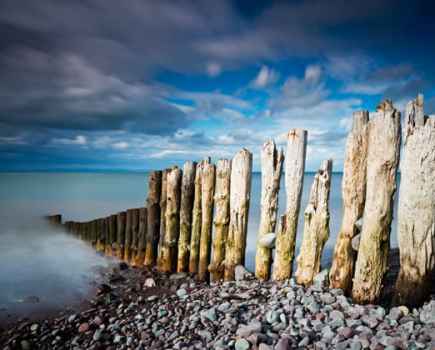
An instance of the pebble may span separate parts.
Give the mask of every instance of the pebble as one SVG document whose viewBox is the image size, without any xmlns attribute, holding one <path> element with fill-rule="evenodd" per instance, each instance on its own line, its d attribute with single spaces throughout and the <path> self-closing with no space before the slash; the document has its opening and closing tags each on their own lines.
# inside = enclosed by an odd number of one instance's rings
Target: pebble
<svg viewBox="0 0 435 350">
<path fill-rule="evenodd" d="M 235 343 L 235 349 L 238 350 L 246 350 L 250 349 L 250 345 L 248 341 L 245 339 L 237 339 Z"/>
</svg>

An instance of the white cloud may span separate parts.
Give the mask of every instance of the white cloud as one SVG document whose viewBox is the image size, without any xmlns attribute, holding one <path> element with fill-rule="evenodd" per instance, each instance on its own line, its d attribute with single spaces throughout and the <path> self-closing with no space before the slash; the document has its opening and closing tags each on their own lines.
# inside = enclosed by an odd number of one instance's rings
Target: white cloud
<svg viewBox="0 0 435 350">
<path fill-rule="evenodd" d="M 208 63 L 206 68 L 207 74 L 211 77 L 215 77 L 221 74 L 222 69 L 221 65 L 215 62 L 212 62 Z"/>
<path fill-rule="evenodd" d="M 53 138 L 51 142 L 55 144 L 70 145 L 76 145 L 83 146 L 87 144 L 87 139 L 85 136 L 81 135 L 77 135 L 76 137 L 72 139 L 68 138 Z"/>
<path fill-rule="evenodd" d="M 123 150 L 128 148 L 129 147 L 129 143 L 122 141 L 121 142 L 117 142 L 112 144 L 112 148 L 116 149 L 117 150 Z"/>
<path fill-rule="evenodd" d="M 278 72 L 264 65 L 260 68 L 260 69 L 256 77 L 251 83 L 250 85 L 255 88 L 264 88 L 275 83 L 278 80 L 279 76 Z"/>
</svg>

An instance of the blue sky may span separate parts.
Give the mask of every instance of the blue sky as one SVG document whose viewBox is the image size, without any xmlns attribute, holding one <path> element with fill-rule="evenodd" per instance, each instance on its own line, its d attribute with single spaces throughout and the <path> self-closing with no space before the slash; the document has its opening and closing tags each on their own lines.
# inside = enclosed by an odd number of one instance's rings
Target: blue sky
<svg viewBox="0 0 435 350">
<path fill-rule="evenodd" d="M 285 134 L 290 128 L 298 127 L 308 129 L 307 169 L 316 170 L 322 159 L 333 158 L 335 171 L 341 171 L 345 138 L 350 126 L 352 112 L 361 109 L 374 110 L 382 98 L 391 98 L 399 110 L 419 92 L 424 93 L 426 113 L 435 113 L 435 23 L 434 5 L 427 1 L 266 1 L 136 1 L 122 2 L 113 0 L 71 1 L 5 1 L 0 6 L 0 170 L 140 170 L 162 168 L 207 156 L 231 158 L 242 146 L 254 152 L 254 169 L 259 170 L 259 151 L 263 142 L 272 137 L 280 146 L 285 146 Z"/>
</svg>

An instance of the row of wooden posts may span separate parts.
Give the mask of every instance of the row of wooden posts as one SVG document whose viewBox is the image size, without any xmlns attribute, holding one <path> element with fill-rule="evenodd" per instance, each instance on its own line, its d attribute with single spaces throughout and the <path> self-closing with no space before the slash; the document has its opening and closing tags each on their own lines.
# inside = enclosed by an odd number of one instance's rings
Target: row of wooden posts
<svg viewBox="0 0 435 350">
<path fill-rule="evenodd" d="M 219 160 L 214 166 L 208 158 L 197 163 L 189 161 L 184 164 L 183 171 L 176 166 L 162 171 L 154 171 L 149 174 L 147 207 L 128 210 L 108 217 L 83 223 L 69 221 L 64 224 L 67 230 L 94 244 L 97 250 L 138 266 L 156 267 L 161 272 L 189 272 L 197 274 L 199 280 L 234 280 L 235 266 L 244 264 L 251 188 L 252 154 L 243 148 L 232 160 Z M 365 303 L 375 302 L 380 296 L 387 263 L 396 179 L 401 143 L 401 116 L 389 100 L 384 100 L 370 116 L 366 111 L 354 113 L 352 128 L 347 139 L 342 188 L 343 206 L 343 220 L 336 244 L 330 274 L 330 286 L 344 290 L 358 302 Z M 401 263 L 400 273 L 396 285 L 396 304 L 415 304 L 425 299 L 435 266 L 435 120 L 423 114 L 423 98 L 420 94 L 406 109 L 398 218 L 398 233 Z M 306 158 L 307 130 L 293 129 L 288 133 L 286 155 L 271 141 L 264 143 L 261 152 L 262 190 L 261 195 L 261 215 L 257 243 L 255 275 L 260 279 L 284 280 L 291 278 Z M 312 184 L 309 201 L 304 213 L 304 233 L 294 275 L 298 283 L 309 286 L 321 269 L 320 264 L 323 248 L 329 236 L 329 199 L 332 171 L 332 160 L 325 160 L 321 165 Z M 286 211 L 277 225 L 278 197 L 283 166 L 285 175 Z M 360 233 L 358 254 L 352 247 L 352 239 Z"/>
</svg>

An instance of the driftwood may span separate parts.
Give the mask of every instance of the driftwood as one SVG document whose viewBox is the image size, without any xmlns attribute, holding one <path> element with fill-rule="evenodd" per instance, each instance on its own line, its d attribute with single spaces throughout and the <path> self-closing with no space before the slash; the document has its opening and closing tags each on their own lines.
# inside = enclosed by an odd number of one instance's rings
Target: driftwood
<svg viewBox="0 0 435 350">
<path fill-rule="evenodd" d="M 195 190 L 195 181 L 196 163 L 189 161 L 184 164 L 182 182 L 181 193 L 180 216 L 180 232 L 178 244 L 178 251 L 177 272 L 187 272 L 189 263 L 189 253 L 191 233 L 192 223 L 192 213 Z"/>
<path fill-rule="evenodd" d="M 366 200 L 361 238 L 355 269 L 355 276 L 353 282 L 352 296 L 355 301 L 361 303 L 374 303 L 380 296 L 383 278 L 387 268 L 387 264 L 393 207 L 393 198 L 396 188 L 396 177 L 400 148 L 400 113 L 395 109 L 390 101 L 386 100 L 379 105 L 377 111 L 369 123 L 369 137 L 367 163 L 367 183 Z"/>
<path fill-rule="evenodd" d="M 211 263 L 209 267 L 211 281 L 218 281 L 224 278 L 225 247 L 228 235 L 230 215 L 230 185 L 231 165 L 231 161 L 224 159 L 222 159 L 217 162 L 216 169 L 216 178 L 214 202 L 215 213 L 214 220 L 215 235 L 213 241 L 213 253 Z"/>
<path fill-rule="evenodd" d="M 363 215 L 366 193 L 366 174 L 368 142 L 368 131 L 369 115 L 367 111 L 362 111 L 353 113 L 353 123 L 352 128 L 347 139 L 342 184 L 343 212 L 343 218 L 339 234 L 336 242 L 332 264 L 330 272 L 330 287 L 335 288 L 342 289 L 347 293 L 351 291 L 356 254 L 352 247 L 352 239 L 360 232 L 356 224 Z"/>
<path fill-rule="evenodd" d="M 213 202 L 215 179 L 215 166 L 212 164 L 204 164 L 202 171 L 201 190 L 201 211 L 202 215 L 201 228 L 201 232 L 199 252 L 198 279 L 204 282 L 208 277 L 208 267 L 210 259 L 213 213 Z"/>
<path fill-rule="evenodd" d="M 165 272 L 172 272 L 176 270 L 177 256 L 177 250 L 179 230 L 181 189 L 182 170 L 175 166 L 167 172 L 166 213 L 166 229 L 163 241 L 161 256 L 162 258 L 160 267 L 160 271 Z"/>
<path fill-rule="evenodd" d="M 255 275 L 258 279 L 267 280 L 270 278 L 270 274 L 272 259 L 272 247 L 264 246 L 261 242 L 261 238 L 265 235 L 275 232 L 278 207 L 278 198 L 282 168 L 284 157 L 282 150 L 278 151 L 274 143 L 271 139 L 263 145 L 261 154 L 262 187 L 261 198 L 261 204 L 260 225 L 258 235 L 256 257 Z"/>
<path fill-rule="evenodd" d="M 287 140 L 287 150 L 285 158 L 285 182 L 287 202 L 285 226 L 286 230 L 277 235 L 274 267 L 273 276 L 273 280 L 283 280 L 291 278 L 293 259 L 294 259 L 297 228 L 303 184 L 305 165 L 307 137 L 307 131 L 300 129 L 293 129 L 288 133 Z"/>
<path fill-rule="evenodd" d="M 192 225 L 190 246 L 189 267 L 189 273 L 198 273 L 199 255 L 199 249 L 201 233 L 201 228 L 202 214 L 201 205 L 202 180 L 202 169 L 204 166 L 204 164 L 210 164 L 210 158 L 206 158 L 199 163 L 196 168 L 195 181 L 195 191 L 192 215 Z"/>
<path fill-rule="evenodd" d="M 152 267 L 156 264 L 160 227 L 160 200 L 162 184 L 162 171 L 153 171 L 149 173 L 148 184 L 147 211 L 146 245 L 145 250 L 144 266 Z"/>
<path fill-rule="evenodd" d="M 405 304 L 411 306 L 418 306 L 430 295 L 430 288 L 433 283 L 435 264 L 435 118 L 424 117 L 423 102 L 423 96 L 419 95 L 416 100 L 407 104 L 405 119 L 403 157 L 401 163 L 401 180 L 398 211 L 398 237 L 400 252 L 400 270 L 396 285 L 396 293 L 394 299 L 394 304 Z"/>
<path fill-rule="evenodd" d="M 329 236 L 329 222 L 330 218 L 329 207 L 329 199 L 331 183 L 332 169 L 332 160 L 325 160 L 322 164 L 315 176 L 313 184 L 310 193 L 309 201 L 304 213 L 304 230 L 302 242 L 299 255 L 297 259 L 297 269 L 295 275 L 297 283 L 307 286 L 311 285 L 315 276 L 320 272 L 320 266 L 321 258 L 324 246 Z"/>
<path fill-rule="evenodd" d="M 232 161 L 231 168 L 230 193 L 230 222 L 227 242 L 225 252 L 225 269 L 224 276 L 225 280 L 234 280 L 235 276 L 235 266 L 244 264 L 245 257 L 248 220 L 251 187 L 252 165 L 252 154 L 247 149 L 243 149 L 235 155 Z"/>
<path fill-rule="evenodd" d="M 116 255 L 121 261 L 124 257 L 124 251 L 125 233 L 126 213 L 127 212 L 121 212 L 117 214 L 117 226 L 116 243 L 117 241 L 116 248 Z"/>
</svg>

